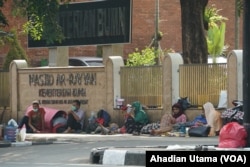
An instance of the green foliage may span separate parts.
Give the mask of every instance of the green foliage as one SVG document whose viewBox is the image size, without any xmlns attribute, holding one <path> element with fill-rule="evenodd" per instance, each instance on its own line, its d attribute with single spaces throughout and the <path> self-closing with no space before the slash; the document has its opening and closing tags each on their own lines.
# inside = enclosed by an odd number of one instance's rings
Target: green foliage
<svg viewBox="0 0 250 167">
<path fill-rule="evenodd" d="M 150 65 L 154 65 L 155 63 L 155 51 L 153 47 L 152 48 L 148 47 L 144 48 L 146 49 L 141 50 L 141 53 L 137 47 L 135 50 L 136 51 L 128 55 L 128 59 L 126 65 L 127 66 L 139 66 Z"/>
<path fill-rule="evenodd" d="M 212 6 L 208 7 L 206 7 L 205 11 L 204 18 L 208 23 L 208 28 L 207 35 L 206 40 L 207 38 L 207 46 L 209 55 L 211 55 L 213 59 L 213 63 L 216 63 L 216 57 L 222 55 L 225 50 L 224 51 L 225 45 L 225 33 L 226 25 L 224 21 L 228 20 L 227 18 L 220 15 L 219 13 L 220 9 L 215 8 L 213 4 Z"/>
<path fill-rule="evenodd" d="M 213 6 L 207 7 L 205 9 L 204 15 L 204 19 L 208 24 L 209 28 L 212 27 L 216 26 L 222 22 L 225 22 L 223 21 L 228 20 L 227 18 L 220 15 L 219 12 L 220 11 L 222 10 L 220 9 L 215 8 L 217 7 L 213 7 L 216 5 L 211 5 Z"/>
<path fill-rule="evenodd" d="M 12 40 L 8 41 L 10 42 L 10 49 L 8 53 L 7 54 L 3 67 L 3 69 L 8 70 L 9 68 L 10 63 L 14 60 L 22 59 L 23 61 L 23 59 L 27 61 L 28 63 L 28 59 L 26 54 L 24 50 L 21 46 L 18 40 L 18 39 L 17 35 L 16 30 L 12 30 L 11 33 L 13 33 L 13 37 Z"/>
<path fill-rule="evenodd" d="M 4 26 L 7 26 L 8 25 L 8 21 L 4 14 L 3 15 L 1 8 L 0 11 L 0 24 Z M 0 7 L 3 7 L 4 6 L 4 2 L 7 0 L 0 0 Z"/>
<path fill-rule="evenodd" d="M 3 31 L 0 29 L 0 31 L 3 35 L 0 36 L 0 46 L 3 46 L 7 44 L 14 39 L 12 38 L 13 36 L 13 34 Z"/>
<path fill-rule="evenodd" d="M 31 19 L 23 25 L 23 31 L 27 34 L 29 33 L 31 37 L 35 40 L 41 40 L 42 35 L 43 33 L 43 29 L 41 21 L 40 21 L 38 16 L 33 15 L 29 18 Z"/>
<path fill-rule="evenodd" d="M 12 13 L 17 16 L 29 17 L 28 21 L 23 25 L 23 31 L 26 33 L 30 34 L 31 36 L 34 40 L 38 40 L 45 39 L 47 44 L 52 44 L 55 42 L 61 42 L 64 38 L 61 27 L 60 26 L 57 21 L 57 16 L 59 11 L 60 3 L 67 3 L 71 1 L 69 0 L 36 0 L 13 0 L 14 2 L 13 9 Z"/>
<path fill-rule="evenodd" d="M 236 8 L 238 17 L 240 17 L 243 12 L 244 4 L 243 0 L 236 0 Z"/>
<path fill-rule="evenodd" d="M 219 26 L 214 26 L 209 28 L 207 35 L 207 40 L 208 52 L 213 58 L 213 63 L 217 63 L 215 61 L 215 59 L 217 56 L 222 54 L 223 52 L 225 37 L 225 30 L 226 26 L 224 22 Z"/>
</svg>

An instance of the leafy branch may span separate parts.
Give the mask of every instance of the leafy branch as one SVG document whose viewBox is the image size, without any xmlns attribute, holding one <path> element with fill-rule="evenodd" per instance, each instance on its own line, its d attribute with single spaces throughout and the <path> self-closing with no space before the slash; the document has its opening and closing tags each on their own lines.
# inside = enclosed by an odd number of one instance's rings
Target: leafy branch
<svg viewBox="0 0 250 167">
<path fill-rule="evenodd" d="M 63 32 L 61 27 L 57 21 L 59 10 L 60 4 L 66 4 L 70 2 L 72 0 L 40 0 L 42 1 L 34 0 L 12 0 L 14 1 L 12 9 L 13 9 L 12 13 L 17 16 L 28 17 L 28 21 L 23 25 L 23 32 L 30 35 L 34 40 L 38 40 L 45 39 L 47 44 L 52 44 L 56 41 L 57 42 L 61 42 L 64 38 Z"/>
</svg>

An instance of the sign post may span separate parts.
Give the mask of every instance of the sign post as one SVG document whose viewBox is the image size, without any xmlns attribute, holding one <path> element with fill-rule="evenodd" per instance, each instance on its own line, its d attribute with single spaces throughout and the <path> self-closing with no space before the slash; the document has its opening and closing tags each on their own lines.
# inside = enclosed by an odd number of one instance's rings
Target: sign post
<svg viewBox="0 0 250 167">
<path fill-rule="evenodd" d="M 243 27 L 243 107 L 244 115 L 243 119 L 244 123 L 244 127 L 246 128 L 248 136 L 247 139 L 247 145 L 249 148 L 250 144 L 250 110 L 249 112 L 250 106 L 250 68 L 249 64 L 250 60 L 250 46 L 249 48 L 250 42 L 250 2 L 249 0 L 245 0 L 244 3 L 244 17 L 243 22 L 244 20 Z"/>
</svg>

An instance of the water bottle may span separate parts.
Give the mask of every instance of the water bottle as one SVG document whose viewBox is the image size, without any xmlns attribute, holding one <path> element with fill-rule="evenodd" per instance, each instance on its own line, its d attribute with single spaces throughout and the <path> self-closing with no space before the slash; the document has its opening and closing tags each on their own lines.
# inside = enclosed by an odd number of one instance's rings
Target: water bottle
<svg viewBox="0 0 250 167">
<path fill-rule="evenodd" d="M 186 128 L 184 124 L 180 124 L 180 136 L 183 137 L 186 135 Z"/>
<path fill-rule="evenodd" d="M 118 104 L 118 99 L 119 99 L 117 94 L 116 99 L 116 108 L 119 109 L 120 107 Z"/>
</svg>

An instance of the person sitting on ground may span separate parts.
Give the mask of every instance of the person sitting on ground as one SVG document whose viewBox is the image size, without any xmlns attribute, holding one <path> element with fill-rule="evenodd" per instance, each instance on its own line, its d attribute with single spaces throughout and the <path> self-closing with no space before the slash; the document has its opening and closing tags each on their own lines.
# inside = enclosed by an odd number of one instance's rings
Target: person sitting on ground
<svg viewBox="0 0 250 167">
<path fill-rule="evenodd" d="M 96 124 L 97 126 L 94 132 L 95 133 L 101 133 L 105 127 L 108 127 L 111 119 L 110 120 L 110 116 L 108 112 L 102 109 L 98 111 L 96 120 Z M 106 133 L 106 132 L 104 129 L 105 133 Z"/>
<path fill-rule="evenodd" d="M 86 127 L 86 133 L 89 134 L 94 131 L 95 131 L 96 127 L 97 129 L 98 124 L 96 122 L 97 117 L 95 111 L 92 111 L 90 117 L 88 119 L 88 123 Z"/>
<path fill-rule="evenodd" d="M 181 105 L 179 103 L 175 103 L 172 107 L 172 114 L 166 113 L 162 116 L 159 127 L 158 129 L 152 129 L 150 133 L 152 135 L 159 135 L 167 132 L 171 132 L 173 130 L 173 126 L 177 125 L 181 123 L 186 123 L 186 116 L 183 112 Z"/>
<path fill-rule="evenodd" d="M 207 125 L 211 127 L 210 131 L 208 135 L 209 136 L 213 136 L 218 135 L 221 128 L 222 128 L 223 122 L 222 118 L 221 117 L 221 113 L 219 111 L 215 110 L 215 109 L 212 103 L 210 102 L 208 102 L 204 104 L 203 107 L 205 111 L 205 115 L 207 120 Z"/>
<path fill-rule="evenodd" d="M 146 113 L 142 108 L 142 106 L 140 102 L 138 101 L 134 102 L 133 101 L 132 108 L 132 112 L 131 110 L 130 115 L 134 120 L 135 121 L 133 129 L 133 135 L 140 135 L 140 132 L 143 126 L 144 126 L 149 122 L 148 117 Z"/>
<path fill-rule="evenodd" d="M 43 108 L 39 106 L 39 102 L 36 100 L 32 102 L 32 109 L 28 111 L 25 115 L 21 120 L 19 125 L 18 126 L 19 132 L 23 125 L 25 125 L 26 129 L 26 133 L 39 133 L 44 131 L 45 129 L 45 122 L 44 118 L 45 116 L 45 112 L 44 108 Z"/>
<path fill-rule="evenodd" d="M 66 131 L 65 129 L 64 133 L 68 133 L 80 131 L 82 130 L 84 117 L 84 111 L 81 109 L 80 108 L 81 102 L 78 100 L 74 100 L 71 107 L 71 110 L 68 111 L 67 120 Z"/>
<path fill-rule="evenodd" d="M 172 127 L 175 123 L 175 119 L 173 117 L 170 113 L 165 113 L 161 118 L 161 120 L 159 124 L 159 128 L 155 129 L 152 129 L 150 133 L 152 135 L 160 135 L 164 133 L 172 131 Z"/>
<path fill-rule="evenodd" d="M 104 127 L 103 123 L 104 125 L 104 119 L 101 114 L 101 112 L 98 112 L 97 115 L 97 117 L 95 121 L 96 121 L 96 124 L 97 126 L 94 132 L 96 134 L 97 133 L 101 133 L 102 129 L 102 127 Z"/>
<path fill-rule="evenodd" d="M 132 106 L 129 104 L 125 105 L 127 106 L 122 106 L 121 109 L 124 119 L 124 125 L 116 131 L 118 131 L 118 133 L 129 133 L 129 134 L 133 133 L 133 129 L 135 121 L 134 120 L 130 114 L 132 110 Z"/>
<path fill-rule="evenodd" d="M 182 107 L 179 103 L 175 103 L 172 107 L 172 115 L 175 119 L 175 123 L 185 123 L 187 122 L 187 118 L 182 109 Z"/>
<path fill-rule="evenodd" d="M 195 120 L 190 121 L 185 124 L 186 127 L 191 127 L 202 126 L 207 125 L 207 122 L 205 114 L 204 107 L 200 115 L 197 116 L 193 119 Z"/>
<path fill-rule="evenodd" d="M 115 123 L 109 123 L 111 124 L 107 127 L 105 127 L 101 124 L 99 124 L 98 129 L 98 133 L 99 131 L 102 135 L 106 135 L 109 134 L 110 135 L 118 133 L 119 126 Z M 96 130 L 97 132 L 97 129 Z"/>
</svg>

